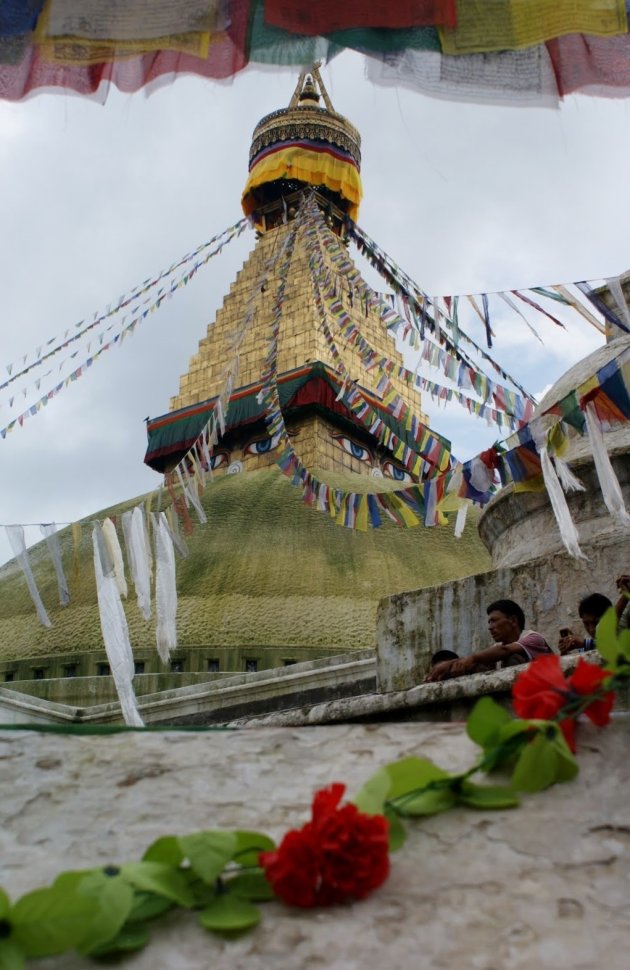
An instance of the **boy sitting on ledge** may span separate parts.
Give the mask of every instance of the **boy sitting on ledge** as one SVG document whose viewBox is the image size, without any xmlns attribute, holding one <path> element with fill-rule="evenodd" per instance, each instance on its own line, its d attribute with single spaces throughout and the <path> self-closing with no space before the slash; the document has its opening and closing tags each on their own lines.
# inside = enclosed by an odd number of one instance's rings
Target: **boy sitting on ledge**
<svg viewBox="0 0 630 970">
<path fill-rule="evenodd" d="M 508 666 L 527 662 L 541 655 L 554 652 L 543 637 L 537 632 L 530 630 L 524 631 L 525 619 L 523 611 L 517 603 L 508 599 L 502 599 L 491 603 L 487 608 L 489 634 L 493 640 L 493 645 L 461 659 L 447 661 L 435 665 L 426 677 L 425 682 L 439 681 L 454 678 L 473 673 L 495 669 L 498 663 Z"/>
</svg>

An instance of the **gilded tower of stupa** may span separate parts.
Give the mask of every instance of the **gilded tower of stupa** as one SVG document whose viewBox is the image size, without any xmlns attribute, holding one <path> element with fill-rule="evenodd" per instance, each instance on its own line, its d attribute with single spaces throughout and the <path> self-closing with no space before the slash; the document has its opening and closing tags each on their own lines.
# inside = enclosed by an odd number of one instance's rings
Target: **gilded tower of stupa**
<svg viewBox="0 0 630 970">
<path fill-rule="evenodd" d="M 260 402 L 279 278 L 278 256 L 292 231 L 295 238 L 282 301 L 282 315 L 277 342 L 277 386 L 288 433 L 303 465 L 320 473 L 346 471 L 409 483 L 448 466 L 448 443 L 425 429 L 425 437 L 438 444 L 439 458 L 435 464 L 401 462 L 361 424 L 343 400 L 344 383 L 351 380 L 391 432 L 405 439 L 404 430 L 384 401 L 382 370 L 367 368 L 356 343 L 339 336 L 333 344 L 316 305 L 312 275 L 313 252 L 302 216 L 307 194 L 319 211 L 321 244 L 317 255 L 336 296 L 336 311 L 354 324 L 376 359 L 389 361 L 388 392 L 398 394 L 417 426 L 425 424 L 419 392 L 396 376 L 403 359 L 382 320 L 382 302 L 365 298 L 366 289 L 349 282 L 348 263 L 357 281 L 361 278 L 348 257 L 347 220 L 356 220 L 362 193 L 360 135 L 350 122 L 334 110 L 316 65 L 310 73 L 302 72 L 289 106 L 263 117 L 254 129 L 249 158 L 249 173 L 242 197 L 243 210 L 256 227 L 256 243 L 180 381 L 179 392 L 171 400 L 169 413 L 149 421 L 147 463 L 161 472 L 170 470 L 192 445 L 221 396 L 229 370 L 232 383 L 223 431 L 211 457 L 213 471 L 252 471 L 275 463 L 278 442 L 267 431 Z M 340 258 L 345 263 L 344 275 L 337 270 Z"/>
</svg>

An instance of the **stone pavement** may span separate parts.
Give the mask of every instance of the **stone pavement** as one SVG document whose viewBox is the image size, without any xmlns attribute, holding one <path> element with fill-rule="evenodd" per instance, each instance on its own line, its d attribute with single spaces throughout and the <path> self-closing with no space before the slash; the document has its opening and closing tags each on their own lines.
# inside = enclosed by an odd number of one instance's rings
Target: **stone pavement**
<svg viewBox="0 0 630 970">
<path fill-rule="evenodd" d="M 402 851 L 393 856 L 390 880 L 367 901 L 325 911 L 294 911 L 278 903 L 263 904 L 263 921 L 255 931 L 232 942 L 211 935 L 196 925 L 195 914 L 168 915 L 155 926 L 150 947 L 122 964 L 135 970 L 303 970 L 308 967 L 335 970 L 402 970 L 468 968 L 475 970 L 623 970 L 627 969 L 630 934 L 630 760 L 627 755 L 630 724 L 622 715 L 608 730 L 580 727 L 580 774 L 575 782 L 526 798 L 520 809 L 491 813 L 460 809 L 409 824 L 409 837 Z M 235 731 L 139 733 L 92 737 L 0 730 L 0 883 L 13 897 L 52 880 L 61 870 L 135 859 L 159 835 L 216 827 L 259 828 L 277 837 L 306 820 L 313 790 L 334 781 L 344 781 L 351 796 L 380 765 L 410 753 L 429 757 L 451 771 L 469 766 L 477 751 L 460 724 L 384 724 L 262 728 Z M 75 955 L 29 963 L 38 970 L 84 970 L 97 965 Z"/>
</svg>

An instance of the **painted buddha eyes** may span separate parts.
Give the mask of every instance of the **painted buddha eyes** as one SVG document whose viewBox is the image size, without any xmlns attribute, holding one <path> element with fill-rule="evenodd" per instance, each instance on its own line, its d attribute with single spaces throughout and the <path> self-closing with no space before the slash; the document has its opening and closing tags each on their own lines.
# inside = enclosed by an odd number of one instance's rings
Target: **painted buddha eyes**
<svg viewBox="0 0 630 970">
<path fill-rule="evenodd" d="M 212 454 L 210 458 L 210 467 L 212 471 L 216 470 L 228 464 L 229 455 L 225 452 L 217 452 Z"/>
<path fill-rule="evenodd" d="M 400 482 L 410 483 L 413 481 L 412 477 L 408 472 L 396 465 L 391 460 L 385 460 L 382 465 L 383 474 L 387 477 Z"/>
<path fill-rule="evenodd" d="M 368 448 L 345 435 L 341 434 L 333 434 L 332 437 L 341 448 L 348 454 L 359 461 L 367 463 L 373 466 L 373 474 L 382 470 L 383 476 L 399 482 L 410 483 L 414 480 L 409 473 L 389 459 L 383 460 L 379 470 L 378 462 L 374 455 Z"/>
<path fill-rule="evenodd" d="M 333 434 L 332 437 L 345 452 L 361 462 L 373 462 L 373 456 L 369 449 L 345 435 L 339 434 Z"/>
<path fill-rule="evenodd" d="M 252 441 L 247 444 L 243 450 L 243 455 L 261 455 L 273 451 L 278 445 L 280 438 L 280 431 L 271 438 L 267 436 Z"/>
</svg>

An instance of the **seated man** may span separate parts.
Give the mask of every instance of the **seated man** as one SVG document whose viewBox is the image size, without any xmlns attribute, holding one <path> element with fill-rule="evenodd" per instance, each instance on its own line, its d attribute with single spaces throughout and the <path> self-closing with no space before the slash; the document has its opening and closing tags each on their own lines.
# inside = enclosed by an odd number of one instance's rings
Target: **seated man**
<svg viewBox="0 0 630 970">
<path fill-rule="evenodd" d="M 538 656 L 553 652 L 542 636 L 534 631 L 524 631 L 525 620 L 523 611 L 519 605 L 512 601 L 506 599 L 493 602 L 487 608 L 489 634 L 493 639 L 493 645 L 464 658 L 437 664 L 425 678 L 425 682 L 439 681 L 456 677 L 475 672 L 494 669 L 499 662 L 508 665 L 524 663 Z"/>
<path fill-rule="evenodd" d="M 609 598 L 599 593 L 594 593 L 581 599 L 578 608 L 578 612 L 587 636 L 574 635 L 571 630 L 561 630 L 561 638 L 558 645 L 561 654 L 564 655 L 572 651 L 583 652 L 596 648 L 595 637 L 596 627 L 604 614 L 613 604 Z M 630 598 L 630 575 L 623 574 L 617 579 L 616 584 L 620 594 L 614 608 L 620 625 Z"/>
</svg>

